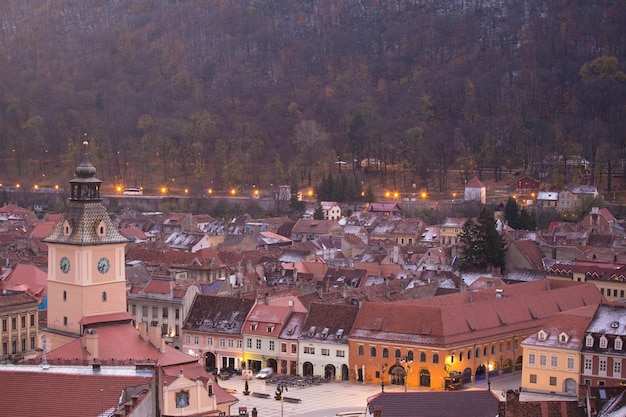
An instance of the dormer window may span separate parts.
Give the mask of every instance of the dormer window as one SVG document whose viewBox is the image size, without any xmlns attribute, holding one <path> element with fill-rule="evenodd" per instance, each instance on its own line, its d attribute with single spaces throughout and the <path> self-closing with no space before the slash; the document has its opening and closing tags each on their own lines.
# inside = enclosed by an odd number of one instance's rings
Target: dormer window
<svg viewBox="0 0 626 417">
<path fill-rule="evenodd" d="M 327 338 L 327 337 L 329 333 L 329 328 L 325 327 L 322 331 L 321 334 L 322 338 Z"/>
<path fill-rule="evenodd" d="M 315 326 L 311 326 L 308 332 L 309 336 L 309 337 L 313 337 L 314 336 L 316 331 L 316 327 Z"/>
<path fill-rule="evenodd" d="M 258 326 L 258 323 L 251 323 L 250 327 L 253 331 L 257 330 Z"/>
<path fill-rule="evenodd" d="M 103 237 L 105 235 L 106 231 L 106 226 L 105 222 L 101 220 L 99 223 L 98 223 L 96 232 L 99 237 Z"/>
<path fill-rule="evenodd" d="M 569 338 L 567 334 L 563 332 L 564 333 L 560 333 L 559 337 L 559 341 L 562 343 L 564 343 L 568 342 Z"/>
<path fill-rule="evenodd" d="M 601 336 L 599 343 L 599 347 L 603 349 L 606 349 L 608 345 L 608 340 L 605 335 Z"/>
<path fill-rule="evenodd" d="M 623 346 L 623 342 L 621 338 L 619 336 L 615 339 L 614 344 L 614 349 L 617 350 L 622 350 Z"/>
<path fill-rule="evenodd" d="M 266 329 L 268 333 L 272 333 L 274 331 L 275 325 L 268 325 L 266 328 Z"/>
<path fill-rule="evenodd" d="M 342 338 L 344 333 L 344 329 L 338 329 L 336 333 L 335 332 L 335 337 L 336 339 L 340 339 Z"/>
<path fill-rule="evenodd" d="M 589 335 L 586 336 L 586 341 L 585 343 L 586 347 L 593 347 L 594 341 L 594 340 L 593 336 L 589 334 Z"/>
<path fill-rule="evenodd" d="M 538 339 L 542 341 L 545 341 L 547 339 L 548 333 L 543 330 L 540 330 L 538 333 Z"/>
<path fill-rule="evenodd" d="M 65 220 L 63 224 L 63 233 L 65 236 L 69 236 L 72 232 L 72 228 L 68 220 Z"/>
</svg>

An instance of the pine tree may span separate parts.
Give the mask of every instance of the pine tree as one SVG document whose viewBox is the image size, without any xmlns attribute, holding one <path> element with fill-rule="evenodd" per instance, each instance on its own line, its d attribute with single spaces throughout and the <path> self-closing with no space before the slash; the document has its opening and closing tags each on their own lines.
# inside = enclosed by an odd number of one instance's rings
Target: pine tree
<svg viewBox="0 0 626 417">
<path fill-rule="evenodd" d="M 313 215 L 313 219 L 320 220 L 324 220 L 324 212 L 322 207 L 321 202 L 318 202 Z"/>
<path fill-rule="evenodd" d="M 504 253 L 505 243 L 503 238 L 497 230 L 495 219 L 493 213 L 484 207 L 481 211 L 477 220 L 471 219 L 464 224 L 461 232 L 459 238 L 461 245 L 461 269 L 468 269 L 472 267 L 488 267 L 486 266 L 504 267 Z"/>
<path fill-rule="evenodd" d="M 513 197 L 509 197 L 505 205 L 504 210 L 504 219 L 510 227 L 516 230 L 519 230 L 523 228 L 520 217 L 520 211 L 519 206 L 517 202 Z"/>
</svg>

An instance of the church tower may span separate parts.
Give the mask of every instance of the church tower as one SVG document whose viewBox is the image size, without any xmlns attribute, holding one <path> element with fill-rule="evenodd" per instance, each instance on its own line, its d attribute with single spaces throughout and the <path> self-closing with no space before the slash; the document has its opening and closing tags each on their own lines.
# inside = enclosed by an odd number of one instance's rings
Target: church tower
<svg viewBox="0 0 626 417">
<path fill-rule="evenodd" d="M 133 317 L 127 312 L 125 270 L 125 255 L 124 248 L 129 240 L 119 233 L 112 223 L 104 206 L 101 202 L 100 193 L 101 181 L 95 177 L 96 169 L 88 159 L 88 142 L 82 142 L 84 147 L 82 161 L 75 171 L 76 177 L 69 181 L 71 188 L 70 195 L 64 215 L 52 232 L 44 241 L 48 244 L 48 300 L 47 327 L 49 331 L 78 336 L 82 335 L 86 328 L 118 322 L 128 322 Z"/>
</svg>

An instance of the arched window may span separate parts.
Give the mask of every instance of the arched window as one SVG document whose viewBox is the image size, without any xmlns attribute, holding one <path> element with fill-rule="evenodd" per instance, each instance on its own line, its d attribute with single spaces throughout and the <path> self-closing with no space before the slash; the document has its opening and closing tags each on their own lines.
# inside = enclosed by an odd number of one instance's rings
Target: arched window
<svg viewBox="0 0 626 417">
<path fill-rule="evenodd" d="M 420 355 L 420 362 L 426 362 L 426 354 L 425 352 L 421 352 Z"/>
<path fill-rule="evenodd" d="M 359 356 L 363 356 L 364 354 L 364 346 L 360 345 L 359 347 L 358 345 L 358 354 Z"/>
<path fill-rule="evenodd" d="M 433 356 L 432 360 L 433 364 L 438 364 L 439 362 L 439 355 L 435 353 L 434 355 L 433 353 Z"/>
<path fill-rule="evenodd" d="M 475 351 L 475 358 L 479 358 L 480 356 L 480 350 L 477 348 Z"/>
<path fill-rule="evenodd" d="M 395 352 L 395 358 L 401 358 L 401 351 L 398 349 L 396 349 Z"/>
<path fill-rule="evenodd" d="M 491 348 L 491 353 L 492 355 L 495 354 L 495 345 L 492 345 Z"/>
<path fill-rule="evenodd" d="M 370 356 L 372 357 L 376 357 L 376 347 L 371 347 L 370 350 Z"/>
<path fill-rule="evenodd" d="M 408 351 L 407 354 L 407 360 L 408 362 L 412 362 L 414 360 L 414 356 L 413 351 Z"/>
<path fill-rule="evenodd" d="M 467 354 L 467 359 L 470 360 L 471 360 L 472 356 L 472 352 L 470 349 Z"/>
<path fill-rule="evenodd" d="M 106 302 L 107 300 L 107 294 L 106 292 L 102 292 L 102 302 Z"/>
<path fill-rule="evenodd" d="M 463 361 L 463 352 L 460 352 L 459 357 L 459 361 Z"/>
<path fill-rule="evenodd" d="M 487 352 L 488 352 L 486 345 L 483 350 L 483 356 L 487 356 Z"/>
<path fill-rule="evenodd" d="M 389 352 L 387 348 L 383 348 L 382 353 L 382 357 L 384 358 L 388 358 L 389 356 Z"/>
</svg>

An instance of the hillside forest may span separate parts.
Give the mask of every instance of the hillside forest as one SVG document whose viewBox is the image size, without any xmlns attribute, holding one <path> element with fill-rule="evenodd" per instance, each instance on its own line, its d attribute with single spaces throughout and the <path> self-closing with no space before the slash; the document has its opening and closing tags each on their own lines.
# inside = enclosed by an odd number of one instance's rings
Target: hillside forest
<svg viewBox="0 0 626 417">
<path fill-rule="evenodd" d="M 283 183 L 316 186 L 333 171 L 354 174 L 357 182 L 375 179 L 379 184 L 400 189 L 412 186 L 446 193 L 452 178 L 488 177 L 498 182 L 504 172 L 517 171 L 541 178 L 548 188 L 573 183 L 594 184 L 609 192 L 622 187 L 622 162 L 626 157 L 626 0 L 286 0 L 3 0 L 0 7 L 0 182 L 26 178 L 42 183 L 63 182 L 72 176 L 84 138 L 90 140 L 90 157 L 103 181 L 150 188 L 169 183 L 192 188 L 268 187 Z M 569 169 L 568 161 L 589 161 L 584 169 Z"/>
</svg>

